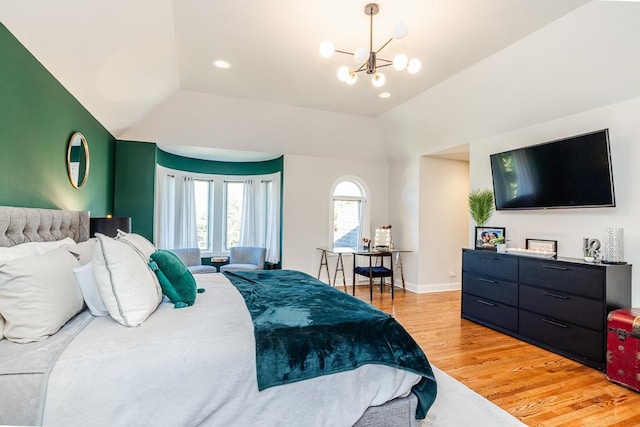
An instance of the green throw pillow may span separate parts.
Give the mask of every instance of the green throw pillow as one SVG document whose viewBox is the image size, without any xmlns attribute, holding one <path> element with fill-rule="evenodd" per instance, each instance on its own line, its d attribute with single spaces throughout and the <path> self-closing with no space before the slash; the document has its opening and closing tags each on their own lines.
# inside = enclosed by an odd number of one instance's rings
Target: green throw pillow
<svg viewBox="0 0 640 427">
<path fill-rule="evenodd" d="M 165 250 L 158 250 L 150 255 L 149 265 L 157 276 L 163 292 L 169 299 L 174 304 L 174 308 L 180 308 L 190 306 L 195 303 L 196 293 L 204 292 L 204 289 L 197 289 L 196 281 L 191 273 L 180 259 L 172 252 Z"/>
</svg>

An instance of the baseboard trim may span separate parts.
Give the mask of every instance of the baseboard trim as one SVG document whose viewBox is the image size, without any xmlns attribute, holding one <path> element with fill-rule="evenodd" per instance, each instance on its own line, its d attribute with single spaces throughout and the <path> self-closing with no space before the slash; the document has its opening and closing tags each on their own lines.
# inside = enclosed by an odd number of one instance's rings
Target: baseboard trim
<svg viewBox="0 0 640 427">
<path fill-rule="evenodd" d="M 426 284 L 417 285 L 411 282 L 405 281 L 405 286 L 407 291 L 415 293 L 427 293 L 451 291 L 461 290 L 461 282 L 446 283 Z M 402 291 L 402 283 L 398 279 L 395 284 L 396 293 L 398 290 Z M 369 286 L 368 283 L 358 281 L 355 286 Z M 343 289 L 342 283 L 340 283 L 334 287 Z M 347 284 L 349 292 L 351 291 L 351 283 Z M 377 285 L 379 290 L 379 283 L 374 284 L 374 288 L 375 290 Z"/>
<path fill-rule="evenodd" d="M 416 293 L 428 293 L 450 291 L 455 291 L 461 289 L 461 282 L 455 282 L 453 283 L 444 283 L 426 284 L 422 284 L 418 285 L 411 283 L 406 283 L 407 290 Z"/>
</svg>

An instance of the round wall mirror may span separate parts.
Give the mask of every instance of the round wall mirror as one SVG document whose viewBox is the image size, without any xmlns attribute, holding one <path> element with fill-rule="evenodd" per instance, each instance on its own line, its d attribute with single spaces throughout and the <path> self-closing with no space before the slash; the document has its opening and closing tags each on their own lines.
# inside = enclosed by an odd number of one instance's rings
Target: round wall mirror
<svg viewBox="0 0 640 427">
<path fill-rule="evenodd" d="M 67 165 L 68 175 L 71 183 L 74 188 L 79 189 L 85 185 L 87 181 L 89 173 L 90 160 L 88 144 L 83 134 L 79 132 L 75 132 L 71 137 L 68 145 L 67 154 Z"/>
</svg>

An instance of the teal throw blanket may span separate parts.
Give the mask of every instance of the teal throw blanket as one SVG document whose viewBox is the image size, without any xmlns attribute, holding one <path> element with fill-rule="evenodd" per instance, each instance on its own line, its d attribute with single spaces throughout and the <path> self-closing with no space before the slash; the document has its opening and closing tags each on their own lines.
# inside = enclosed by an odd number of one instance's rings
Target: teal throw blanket
<svg viewBox="0 0 640 427">
<path fill-rule="evenodd" d="M 329 286 L 302 272 L 285 270 L 256 271 L 237 271 L 224 273 L 243 296 L 254 323 L 256 347 L 257 382 L 260 390 L 275 386 L 354 369 L 365 364 L 382 364 L 410 371 L 423 376 L 422 380 L 412 389 L 419 401 L 416 418 L 424 418 L 436 395 L 436 381 L 426 356 L 409 334 L 394 318 L 364 302 Z"/>
</svg>

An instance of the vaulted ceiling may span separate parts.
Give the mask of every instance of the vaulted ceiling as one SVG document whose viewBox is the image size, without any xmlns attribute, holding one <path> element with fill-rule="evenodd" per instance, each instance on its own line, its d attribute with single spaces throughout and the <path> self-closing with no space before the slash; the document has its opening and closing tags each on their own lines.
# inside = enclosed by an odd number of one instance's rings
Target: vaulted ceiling
<svg viewBox="0 0 640 427">
<path fill-rule="evenodd" d="M 116 137 L 134 137 L 170 146 L 182 143 L 186 131 L 201 158 L 210 147 L 211 129 L 202 129 L 210 119 L 205 117 L 187 123 L 186 119 L 201 115 L 209 100 L 227 100 L 215 111 L 224 116 L 225 105 L 233 103 L 239 112 L 248 107 L 244 101 L 258 102 L 262 112 L 287 108 L 282 117 L 298 109 L 313 112 L 309 121 L 351 122 L 354 135 L 345 132 L 345 140 L 357 138 L 358 129 L 369 127 L 371 118 L 394 115 L 399 106 L 404 108 L 436 87 L 542 29 L 591 1 L 580 0 L 379 0 L 380 11 L 373 19 L 373 46 L 375 50 L 387 40 L 395 23 L 404 22 L 410 31 L 405 39 L 392 41 L 382 52 L 389 59 L 399 52 L 421 59 L 423 69 L 415 75 L 384 68 L 387 81 L 382 89 L 374 88 L 364 73 L 353 87 L 338 81 L 336 71 L 340 65 L 356 66 L 352 58 L 338 54 L 328 60 L 319 56 L 318 47 L 323 40 L 331 40 L 339 50 L 352 51 L 369 43 L 369 18 L 364 12 L 366 1 L 252 0 L 218 1 L 210 0 L 0 0 L 0 20 L 51 73 Z M 226 147 L 224 141 L 217 142 L 223 150 L 236 145 L 248 150 L 260 151 L 257 146 L 243 146 L 242 139 L 256 138 L 254 134 L 240 135 L 230 134 L 225 139 L 238 138 Z M 323 155 L 318 142 L 332 139 L 319 137 L 299 150 L 312 155 Z M 184 129 L 167 131 L 164 127 L 167 116 L 185 120 Z M 231 62 L 231 69 L 218 69 L 212 64 L 217 58 Z M 267 114 L 259 126 L 274 127 Z M 325 146 L 325 150 L 345 147 L 339 139 L 334 146 Z M 385 99 L 378 98 L 380 91 L 388 91 L 391 96 Z M 254 113 L 253 118 L 258 118 L 264 114 Z"/>
</svg>

